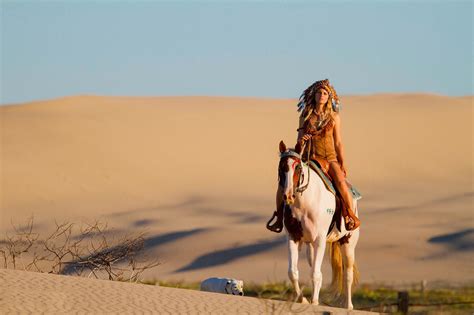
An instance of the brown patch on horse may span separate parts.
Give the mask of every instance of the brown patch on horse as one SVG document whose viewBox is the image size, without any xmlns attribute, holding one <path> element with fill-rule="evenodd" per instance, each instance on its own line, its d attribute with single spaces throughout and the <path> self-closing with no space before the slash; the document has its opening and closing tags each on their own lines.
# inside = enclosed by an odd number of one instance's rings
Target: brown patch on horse
<svg viewBox="0 0 474 315">
<path fill-rule="evenodd" d="M 293 217 L 291 209 L 288 205 L 285 205 L 284 212 L 284 224 L 291 238 L 295 241 L 300 241 L 303 236 L 303 229 L 300 221 Z"/>
<path fill-rule="evenodd" d="M 342 245 L 350 242 L 349 241 L 349 240 L 352 235 L 351 233 L 345 235 L 340 239 L 338 241 L 340 245 Z"/>
</svg>

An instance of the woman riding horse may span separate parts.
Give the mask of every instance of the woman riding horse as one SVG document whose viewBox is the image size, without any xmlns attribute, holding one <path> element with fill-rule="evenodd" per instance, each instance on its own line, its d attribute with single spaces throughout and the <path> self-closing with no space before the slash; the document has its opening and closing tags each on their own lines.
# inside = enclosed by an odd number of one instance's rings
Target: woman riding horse
<svg viewBox="0 0 474 315">
<path fill-rule="evenodd" d="M 347 175 L 344 162 L 344 152 L 341 137 L 341 121 L 338 111 L 338 97 L 334 88 L 330 84 L 328 78 L 314 83 L 305 90 L 300 98 L 301 100 L 299 104 L 301 112 L 298 131 L 298 143 L 305 148 L 302 154 L 304 160 L 310 153 L 310 159 L 316 162 L 320 165 L 322 169 L 328 172 L 332 179 L 345 204 L 345 213 L 343 212 L 344 220 L 347 230 L 353 230 L 360 226 L 360 220 L 355 216 L 354 212 L 352 196 L 347 185 L 345 178 Z M 277 220 L 273 225 L 267 224 L 267 228 L 272 231 L 278 233 L 282 231 L 283 225 L 283 211 L 284 205 L 283 194 L 279 186 L 276 197 L 277 209 L 269 223 L 276 216 Z"/>
</svg>

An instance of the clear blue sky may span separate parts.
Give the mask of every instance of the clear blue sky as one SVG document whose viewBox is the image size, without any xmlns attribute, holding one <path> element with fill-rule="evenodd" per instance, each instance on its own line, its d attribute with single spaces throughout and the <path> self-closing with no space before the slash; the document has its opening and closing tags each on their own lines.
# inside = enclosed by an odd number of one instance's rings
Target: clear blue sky
<svg viewBox="0 0 474 315">
<path fill-rule="evenodd" d="M 186 95 L 251 96 L 278 98 L 297 98 L 305 87 L 317 79 L 329 78 L 341 95 L 387 92 L 423 92 L 450 95 L 473 95 L 472 30 L 473 8 L 472 1 L 343 1 L 330 2 L 304 1 L 186 1 L 172 2 L 150 1 L 133 2 L 129 1 L 1 1 L 1 104 L 14 103 L 82 94 L 143 96 Z"/>
</svg>

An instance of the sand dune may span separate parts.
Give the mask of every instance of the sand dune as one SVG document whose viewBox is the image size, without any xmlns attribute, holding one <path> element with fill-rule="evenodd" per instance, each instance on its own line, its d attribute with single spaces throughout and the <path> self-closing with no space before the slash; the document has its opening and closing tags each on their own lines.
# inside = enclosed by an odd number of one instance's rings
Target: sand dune
<svg viewBox="0 0 474 315">
<path fill-rule="evenodd" d="M 19 222 L 33 214 L 39 232 L 50 231 L 55 219 L 79 222 L 99 218 L 120 231 L 148 230 L 147 253 L 159 257 L 163 264 L 145 276 L 168 280 L 198 281 L 209 276 L 228 276 L 250 281 L 274 281 L 287 279 L 287 253 L 283 236 L 267 232 L 264 226 L 274 207 L 278 157 L 278 142 L 283 139 L 290 147 L 295 144 L 297 115 L 294 99 L 273 99 L 206 97 L 116 97 L 78 96 L 20 105 L 0 107 L 1 127 L 1 228 L 3 232 L 11 230 L 10 221 Z M 357 258 L 363 282 L 413 282 L 421 280 L 473 281 L 473 180 L 472 154 L 473 98 L 414 94 L 380 94 L 368 96 L 342 96 L 343 137 L 350 179 L 364 196 L 360 203 L 362 226 Z M 324 265 L 324 283 L 330 278 L 329 267 Z M 303 278 L 307 274 L 308 267 L 301 264 Z"/>
<path fill-rule="evenodd" d="M 311 314 L 322 312 L 328 312 L 332 314 L 348 314 L 345 310 L 330 307 L 306 305 L 247 297 L 233 296 L 221 294 L 138 284 L 44 274 L 13 270 L 0 270 L 0 291 L 2 295 L 0 302 L 0 310 L 3 314 L 10 313 L 54 313 L 63 314 L 70 313 L 105 314 L 207 314 L 273 314 L 277 312 Z M 355 314 L 377 314 L 363 311 L 350 311 Z"/>
</svg>

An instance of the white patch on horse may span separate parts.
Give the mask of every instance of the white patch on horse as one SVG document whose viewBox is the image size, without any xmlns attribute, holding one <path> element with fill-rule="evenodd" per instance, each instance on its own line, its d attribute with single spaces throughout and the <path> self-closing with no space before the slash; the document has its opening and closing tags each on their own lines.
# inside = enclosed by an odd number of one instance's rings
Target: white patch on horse
<svg viewBox="0 0 474 315">
<path fill-rule="evenodd" d="M 221 293 L 226 294 L 237 295 L 244 296 L 243 289 L 243 281 L 234 279 L 226 278 L 220 278 L 214 277 L 212 278 L 208 278 L 201 282 L 200 289 L 202 291 Z"/>
</svg>

